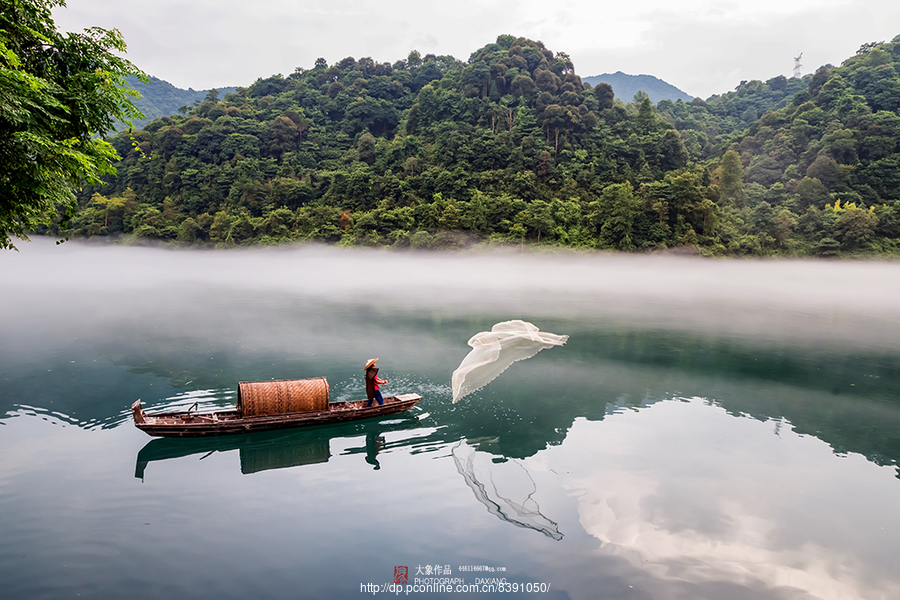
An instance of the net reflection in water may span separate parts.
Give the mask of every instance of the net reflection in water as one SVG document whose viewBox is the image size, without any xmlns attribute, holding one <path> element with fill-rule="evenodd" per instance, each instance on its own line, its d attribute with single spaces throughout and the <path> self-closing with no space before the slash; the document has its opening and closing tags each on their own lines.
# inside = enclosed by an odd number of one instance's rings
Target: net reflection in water
<svg viewBox="0 0 900 600">
<path fill-rule="evenodd" d="M 505 460 L 501 462 L 494 462 L 492 455 L 478 451 L 461 441 L 452 449 L 452 456 L 457 469 L 480 502 L 486 506 L 489 512 L 502 520 L 517 526 L 538 531 L 548 537 L 558 541 L 564 538 L 556 523 L 543 515 L 537 502 L 533 497 L 537 490 L 536 484 L 527 469 L 517 460 Z"/>
</svg>

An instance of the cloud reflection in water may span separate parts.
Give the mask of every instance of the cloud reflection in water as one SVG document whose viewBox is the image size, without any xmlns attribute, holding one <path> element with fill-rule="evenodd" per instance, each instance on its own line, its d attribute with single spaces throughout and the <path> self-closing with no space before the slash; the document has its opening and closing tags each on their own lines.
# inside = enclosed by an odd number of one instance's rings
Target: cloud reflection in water
<svg viewBox="0 0 900 600">
<path fill-rule="evenodd" d="M 687 401 L 669 401 L 608 416 L 602 423 L 577 419 L 561 446 L 551 448 L 524 462 L 530 470 L 558 473 L 560 485 L 577 499 L 580 522 L 586 532 L 603 542 L 602 552 L 619 556 L 665 580 L 698 584 L 727 581 L 746 586 L 783 590 L 788 597 L 866 600 L 900 598 L 892 549 L 900 521 L 892 508 L 900 504 L 900 491 L 891 468 L 875 466 L 857 454 L 839 458 L 821 441 L 780 427 L 780 422 L 763 422 L 731 415 L 711 402 L 695 399 Z"/>
</svg>

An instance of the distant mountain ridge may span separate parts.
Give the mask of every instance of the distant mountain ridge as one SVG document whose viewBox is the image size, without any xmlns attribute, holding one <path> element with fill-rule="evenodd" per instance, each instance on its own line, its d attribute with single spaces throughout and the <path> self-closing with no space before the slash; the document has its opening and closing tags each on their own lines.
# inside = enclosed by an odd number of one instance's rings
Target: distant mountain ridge
<svg viewBox="0 0 900 600">
<path fill-rule="evenodd" d="M 196 102 L 202 102 L 211 90 L 203 90 L 197 91 L 191 88 L 186 90 L 177 87 L 164 80 L 151 76 L 149 82 L 143 84 L 135 77 L 131 76 L 125 79 L 128 85 L 140 93 L 142 97 L 136 98 L 132 102 L 145 114 L 145 119 L 135 120 L 133 124 L 136 129 L 140 129 L 150 122 L 160 117 L 173 115 L 183 106 L 191 107 Z M 233 93 L 238 89 L 234 86 L 216 88 L 220 99 L 228 93 Z M 115 128 L 118 132 L 124 128 L 124 123 L 117 123 Z"/>
<path fill-rule="evenodd" d="M 662 100 L 678 101 L 679 99 L 689 103 L 693 97 L 676 87 L 654 76 L 645 74 L 631 75 L 618 71 L 614 73 L 607 73 L 583 78 L 584 82 L 595 86 L 599 83 L 607 83 L 612 87 L 616 97 L 624 102 L 631 102 L 638 90 L 646 93 L 654 104 Z"/>
</svg>

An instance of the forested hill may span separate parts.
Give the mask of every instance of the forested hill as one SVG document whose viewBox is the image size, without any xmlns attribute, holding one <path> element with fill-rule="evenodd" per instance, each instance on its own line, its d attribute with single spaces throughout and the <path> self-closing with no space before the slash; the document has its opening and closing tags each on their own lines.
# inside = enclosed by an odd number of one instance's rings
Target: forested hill
<svg viewBox="0 0 900 600">
<path fill-rule="evenodd" d="M 148 82 L 142 83 L 135 76 L 125 78 L 129 86 L 140 93 L 140 97 L 133 99 L 134 104 L 145 115 L 144 119 L 135 120 L 132 125 L 136 128 L 142 128 L 155 119 L 175 114 L 181 109 L 186 109 L 200 103 L 212 94 L 214 90 L 204 90 L 182 89 L 174 86 L 168 82 L 155 77 L 150 77 Z M 236 91 L 236 87 L 223 87 L 214 91 L 216 99 L 232 92 Z M 121 123 L 117 123 L 116 130 L 121 130 L 125 125 Z"/>
<path fill-rule="evenodd" d="M 446 56 L 412 54 L 394 63 L 348 58 L 330 66 L 320 58 L 312 68 L 262 79 L 219 100 L 209 97 L 186 114 L 157 119 L 130 138 L 122 135 L 112 141 L 123 158 L 116 177 L 82 194 L 82 210 L 70 224 L 70 236 L 121 234 L 221 246 L 311 239 L 350 244 L 444 248 L 479 240 L 643 251 L 688 245 L 710 254 L 823 254 L 897 251 L 900 182 L 897 178 L 897 93 L 900 41 L 865 48 L 839 68 L 823 70 L 805 81 L 750 82 L 732 94 L 704 101 L 630 104 L 615 102 L 609 85 L 584 86 L 567 55 L 527 39 L 502 36 L 462 61 Z M 745 130 L 739 129 L 751 106 L 765 112 Z"/>
<path fill-rule="evenodd" d="M 724 151 L 742 132 L 753 124 L 765 113 L 782 108 L 790 103 L 797 94 L 808 90 L 812 75 L 789 79 L 781 75 L 765 81 L 744 81 L 732 92 L 712 96 L 705 101 L 696 98 L 689 102 L 660 101 L 656 107 L 660 115 L 675 126 L 679 130 L 692 157 L 710 159 L 721 156 Z"/>
<path fill-rule="evenodd" d="M 867 44 L 838 68 L 829 65 L 819 68 L 808 80 L 806 88 L 798 91 L 784 107 L 765 113 L 735 139 L 722 161 L 719 205 L 739 208 L 750 228 L 778 238 L 803 240 L 810 252 L 821 254 L 876 248 L 896 250 L 900 229 L 900 52 L 900 35 L 889 43 Z M 767 86 L 756 82 L 756 88 L 763 92 Z"/>
<path fill-rule="evenodd" d="M 674 86 L 654 76 L 645 74 L 637 75 L 631 75 L 618 71 L 614 73 L 608 73 L 584 78 L 584 82 L 593 86 L 601 83 L 605 83 L 611 86 L 617 99 L 627 102 L 632 101 L 639 92 L 643 92 L 655 103 L 665 100 L 675 101 L 679 100 L 690 102 L 693 97 Z"/>
</svg>

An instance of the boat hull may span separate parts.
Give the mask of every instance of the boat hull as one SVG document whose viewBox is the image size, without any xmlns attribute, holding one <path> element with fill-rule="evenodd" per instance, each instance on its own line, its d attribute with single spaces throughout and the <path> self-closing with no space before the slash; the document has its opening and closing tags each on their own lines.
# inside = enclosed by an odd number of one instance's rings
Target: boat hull
<svg viewBox="0 0 900 600">
<path fill-rule="evenodd" d="M 238 409 L 211 413 L 166 413 L 151 415 L 145 414 L 139 399 L 131 406 L 136 427 L 152 436 L 171 437 L 198 437 L 273 430 L 344 422 L 377 417 L 403 412 L 415 406 L 422 397 L 417 394 L 406 394 L 385 398 L 385 403 L 366 408 L 363 401 L 331 403 L 326 410 L 275 415 L 243 417 Z"/>
</svg>

